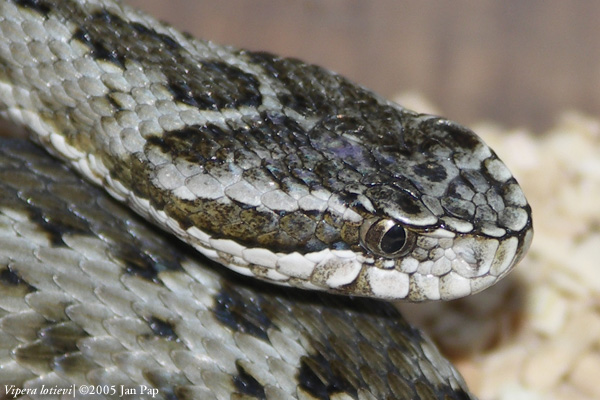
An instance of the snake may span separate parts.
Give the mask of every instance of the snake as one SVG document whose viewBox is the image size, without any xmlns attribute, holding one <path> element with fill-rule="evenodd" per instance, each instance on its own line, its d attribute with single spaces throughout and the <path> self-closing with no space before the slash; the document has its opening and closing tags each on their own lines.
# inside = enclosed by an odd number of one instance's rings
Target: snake
<svg viewBox="0 0 600 400">
<path fill-rule="evenodd" d="M 19 139 L 3 139 L 0 153 L 0 376 L 6 398 L 38 395 L 45 389 L 72 396 L 90 394 L 101 398 L 298 399 L 472 399 L 462 377 L 419 330 L 409 325 L 387 300 L 449 300 L 480 292 L 506 275 L 524 257 L 533 237 L 531 209 L 515 178 L 494 152 L 471 130 L 444 118 L 410 111 L 324 68 L 262 52 L 248 51 L 195 39 L 141 12 L 111 0 L 1 0 L 0 5 L 0 115 L 28 129 L 35 145 Z M 46 150 L 67 166 L 47 157 Z"/>
</svg>

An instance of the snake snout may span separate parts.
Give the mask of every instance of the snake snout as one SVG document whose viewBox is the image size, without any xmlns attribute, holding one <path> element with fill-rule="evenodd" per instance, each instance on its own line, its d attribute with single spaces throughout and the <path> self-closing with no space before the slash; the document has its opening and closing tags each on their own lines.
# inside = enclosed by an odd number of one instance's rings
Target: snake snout
<svg viewBox="0 0 600 400">
<path fill-rule="evenodd" d="M 452 262 L 452 268 L 454 272 L 470 281 L 471 293 L 476 293 L 488 287 L 506 275 L 520 260 L 529 247 L 533 233 L 533 229 L 527 229 L 523 234 L 501 238 L 492 238 L 480 236 L 462 237 L 455 240 L 453 247 L 455 258 Z"/>
</svg>

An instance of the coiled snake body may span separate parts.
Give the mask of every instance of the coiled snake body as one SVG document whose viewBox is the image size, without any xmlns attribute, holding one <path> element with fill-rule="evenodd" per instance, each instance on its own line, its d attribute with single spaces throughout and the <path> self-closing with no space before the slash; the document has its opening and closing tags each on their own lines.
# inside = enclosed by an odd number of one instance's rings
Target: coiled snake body
<svg viewBox="0 0 600 400">
<path fill-rule="evenodd" d="M 203 254 L 237 272 L 287 286 L 374 298 L 419 300 L 456 298 L 482 290 L 504 276 L 528 249 L 532 234 L 530 209 L 518 184 L 498 157 L 471 131 L 444 119 L 408 111 L 324 69 L 268 54 L 241 51 L 191 39 L 139 12 L 110 1 L 3 0 L 0 5 L 0 111 L 31 130 L 35 139 L 80 173 L 147 218 L 190 244 Z M 16 389 L 91 383 L 135 390 L 131 398 L 142 398 L 141 386 L 157 388 L 163 398 L 468 398 L 462 379 L 425 339 L 385 303 L 280 288 L 219 270 L 130 215 L 25 143 L 7 140 L 2 144 L 0 289 L 1 379 Z"/>
</svg>

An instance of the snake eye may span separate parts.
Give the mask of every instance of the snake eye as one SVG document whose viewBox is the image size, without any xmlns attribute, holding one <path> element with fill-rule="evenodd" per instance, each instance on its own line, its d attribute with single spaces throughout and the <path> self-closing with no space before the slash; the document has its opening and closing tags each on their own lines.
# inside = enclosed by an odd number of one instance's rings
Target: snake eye
<svg viewBox="0 0 600 400">
<path fill-rule="evenodd" d="M 404 255 L 409 246 L 410 238 L 405 228 L 391 219 L 381 219 L 373 218 L 364 221 L 359 231 L 361 243 L 363 247 L 375 254 L 381 256 L 388 258 L 395 258 Z"/>
</svg>

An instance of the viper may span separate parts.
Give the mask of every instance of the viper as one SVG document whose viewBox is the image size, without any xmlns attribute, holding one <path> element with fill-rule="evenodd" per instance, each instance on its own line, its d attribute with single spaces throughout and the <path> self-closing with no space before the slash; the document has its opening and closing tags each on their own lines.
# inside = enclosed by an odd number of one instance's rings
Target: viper
<svg viewBox="0 0 600 400">
<path fill-rule="evenodd" d="M 262 398 L 343 398 L 436 398 L 469 396 L 460 377 L 425 339 L 386 304 L 370 299 L 447 300 L 479 292 L 507 274 L 525 253 L 532 239 L 531 210 L 516 180 L 491 149 L 470 130 L 448 120 L 407 110 L 323 68 L 265 53 L 240 50 L 190 38 L 140 12 L 111 1 L 7 0 L 0 2 L 0 108 L 2 115 L 30 129 L 32 138 L 96 186 L 235 274 L 213 269 L 215 265 L 132 217 L 27 144 L 11 141 L 3 143 L 2 286 L 17 307 L 5 305 L 0 332 L 11 337 L 7 365 L 14 365 L 16 385 L 35 387 L 45 380 L 112 385 L 148 384 L 167 397 L 229 398 L 234 393 Z M 34 348 L 46 351 L 42 361 L 34 356 Z"/>
</svg>

